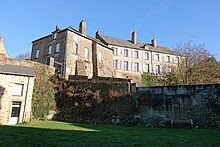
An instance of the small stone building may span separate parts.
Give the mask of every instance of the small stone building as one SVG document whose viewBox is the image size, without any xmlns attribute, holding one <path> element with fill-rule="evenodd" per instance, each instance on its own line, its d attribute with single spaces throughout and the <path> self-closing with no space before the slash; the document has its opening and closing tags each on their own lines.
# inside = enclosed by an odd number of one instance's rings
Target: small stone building
<svg viewBox="0 0 220 147">
<path fill-rule="evenodd" d="M 33 67 L 29 67 L 17 65 L 13 65 L 5 64 L 4 65 L 0 65 L 0 124 L 7 124 L 11 125 L 24 122 L 28 122 L 31 118 L 31 108 L 32 96 L 34 84 L 34 71 Z"/>
</svg>

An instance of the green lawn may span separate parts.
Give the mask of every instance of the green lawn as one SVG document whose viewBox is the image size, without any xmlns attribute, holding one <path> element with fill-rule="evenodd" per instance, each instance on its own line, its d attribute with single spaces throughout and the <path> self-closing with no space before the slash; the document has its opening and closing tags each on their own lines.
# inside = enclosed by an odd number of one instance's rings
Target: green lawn
<svg viewBox="0 0 220 147">
<path fill-rule="evenodd" d="M 0 126 L 0 147 L 9 146 L 90 146 L 155 146 L 185 146 L 183 147 L 192 146 L 196 146 L 200 147 L 207 146 L 220 146 L 220 130 L 190 129 L 173 129 L 169 128 L 165 129 L 154 128 L 132 127 L 113 126 L 103 125 L 95 125 L 72 123 L 49 121 L 40 121 L 38 122 L 32 122 L 28 124 L 22 124 L 14 126 Z"/>
</svg>

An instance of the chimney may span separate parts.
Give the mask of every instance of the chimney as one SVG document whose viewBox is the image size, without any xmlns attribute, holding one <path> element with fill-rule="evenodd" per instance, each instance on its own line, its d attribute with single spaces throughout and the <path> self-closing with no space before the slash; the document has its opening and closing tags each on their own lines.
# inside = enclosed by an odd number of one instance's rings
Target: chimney
<svg viewBox="0 0 220 147">
<path fill-rule="evenodd" d="M 79 28 L 79 32 L 82 34 L 86 35 L 86 22 L 83 21 L 83 19 L 80 23 Z"/>
<path fill-rule="evenodd" d="M 57 24 L 56 26 L 56 31 L 60 31 L 61 30 L 59 26 Z"/>
<path fill-rule="evenodd" d="M 153 47 L 157 47 L 157 43 L 155 38 L 154 39 L 153 38 L 151 42 L 153 46 Z"/>
<path fill-rule="evenodd" d="M 9 57 L 5 49 L 4 45 L 3 38 L 0 37 L 0 54 L 3 54 L 7 57 Z"/>
<path fill-rule="evenodd" d="M 138 32 L 134 31 L 132 33 L 132 41 L 135 45 L 137 42 L 137 33 Z"/>
</svg>

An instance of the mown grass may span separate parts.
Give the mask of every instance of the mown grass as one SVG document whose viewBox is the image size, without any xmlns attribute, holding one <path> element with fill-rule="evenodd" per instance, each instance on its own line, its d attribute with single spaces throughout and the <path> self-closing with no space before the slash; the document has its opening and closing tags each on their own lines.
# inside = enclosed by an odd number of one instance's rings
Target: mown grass
<svg viewBox="0 0 220 147">
<path fill-rule="evenodd" d="M 28 124 L 21 124 L 14 126 L 0 126 L 0 147 L 9 146 L 74 146 L 138 146 L 185 146 L 197 146 L 201 147 L 206 146 L 220 146 L 220 130 L 190 129 L 153 128 L 133 127 L 116 126 L 102 125 L 96 125 L 73 123 L 62 122 L 54 121 L 40 121 L 38 122 L 32 122 Z"/>
</svg>

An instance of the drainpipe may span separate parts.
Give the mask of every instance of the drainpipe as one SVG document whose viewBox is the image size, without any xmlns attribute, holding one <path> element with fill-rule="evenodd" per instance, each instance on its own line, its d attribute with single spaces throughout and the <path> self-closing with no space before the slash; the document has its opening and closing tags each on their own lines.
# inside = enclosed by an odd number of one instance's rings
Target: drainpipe
<svg viewBox="0 0 220 147">
<path fill-rule="evenodd" d="M 25 116 L 26 104 L 28 96 L 28 92 L 29 86 L 30 77 L 28 77 L 28 81 L 26 90 L 25 99 L 24 107 L 23 114 L 22 122 L 24 122 Z"/>
<path fill-rule="evenodd" d="M 68 31 L 67 29 L 66 34 L 65 44 L 64 55 L 63 65 L 62 68 L 63 66 L 62 71 L 63 73 L 62 74 L 66 80 L 66 55 L 67 45 L 68 35 Z"/>
</svg>

